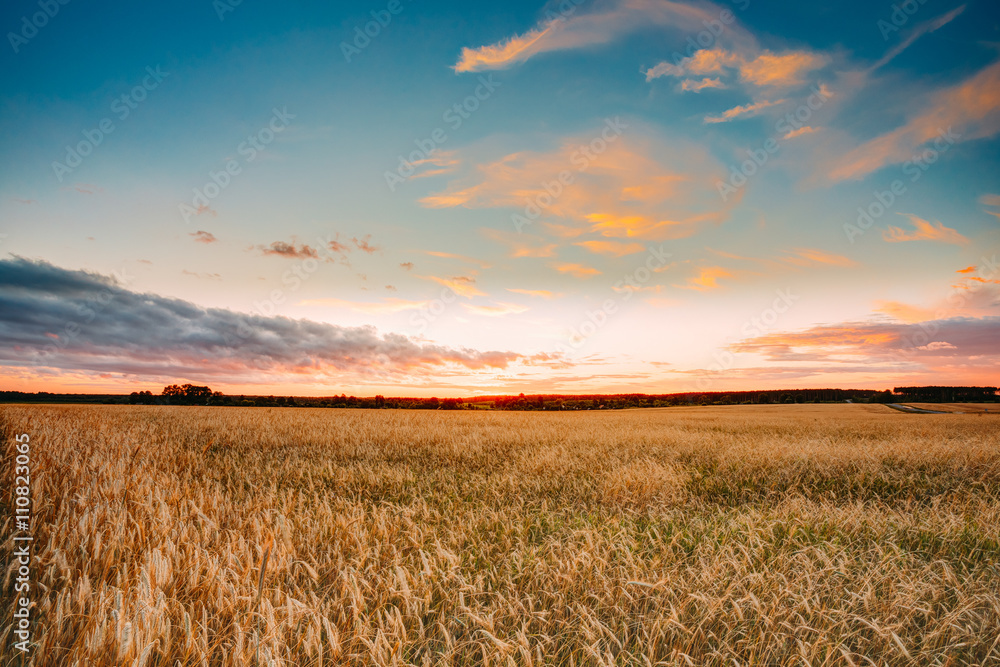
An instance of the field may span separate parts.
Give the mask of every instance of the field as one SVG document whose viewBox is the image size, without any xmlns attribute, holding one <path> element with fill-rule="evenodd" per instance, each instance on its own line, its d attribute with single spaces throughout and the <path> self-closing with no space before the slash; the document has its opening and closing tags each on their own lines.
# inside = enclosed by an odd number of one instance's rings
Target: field
<svg viewBox="0 0 1000 667">
<path fill-rule="evenodd" d="M 1000 404 L 994 403 L 906 403 L 911 406 L 922 409 L 954 413 L 960 413 L 967 414 L 988 412 L 991 413 L 1000 413 Z"/>
<path fill-rule="evenodd" d="M 910 415 L 875 405 L 789 405 L 561 413 L 98 406 L 9 406 L 0 408 L 5 473 L 13 477 L 15 433 L 31 437 L 33 665 L 851 665 L 999 665 L 1000 649 L 1000 418 L 989 415 Z M 5 487 L 2 665 L 17 664 L 10 627 L 14 576 L 11 485 Z"/>
</svg>

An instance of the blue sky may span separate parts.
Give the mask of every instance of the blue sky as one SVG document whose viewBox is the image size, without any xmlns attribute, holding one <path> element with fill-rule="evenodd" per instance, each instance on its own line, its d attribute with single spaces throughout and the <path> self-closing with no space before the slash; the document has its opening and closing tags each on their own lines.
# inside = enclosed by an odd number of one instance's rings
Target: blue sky
<svg viewBox="0 0 1000 667">
<path fill-rule="evenodd" d="M 335 359 L 313 350 L 280 365 L 199 340 L 226 336 L 203 321 L 179 327 L 193 338 L 144 352 L 168 360 L 153 370 L 116 356 L 92 325 L 67 337 L 65 322 L 43 308 L 67 295 L 34 290 L 36 341 L 18 320 L 6 323 L 4 378 L 16 388 L 148 388 L 177 378 L 211 383 L 227 391 L 448 394 L 505 391 L 676 391 L 783 386 L 882 386 L 937 381 L 995 383 L 997 318 L 998 140 L 1000 129 L 1000 14 L 988 2 L 913 2 L 894 14 L 893 3 L 676 3 L 653 0 L 521 2 L 482 6 L 399 0 L 366 4 L 182 2 L 172 6 L 120 6 L 70 1 L 41 22 L 45 3 L 14 3 L 0 11 L 5 34 L 0 142 L 0 247 L 13 275 L 42 269 L 119 276 L 122 289 L 259 318 L 284 317 L 322 324 L 335 339 L 365 327 L 443 353 L 418 363 L 366 358 L 364 348 Z M 98 317 L 145 329 L 117 300 Z M 468 352 L 507 354 L 497 363 L 470 362 Z M 516 223 L 532 203 L 543 203 L 529 225 Z M 859 208 L 876 214 L 867 228 L 858 225 Z M 545 197 L 563 173 L 567 181 L 548 204 Z M 75 167 L 72 150 L 91 150 Z M 223 371 L 212 359 L 234 359 Z M 354 41 L 367 26 L 373 38 Z"/>
</svg>

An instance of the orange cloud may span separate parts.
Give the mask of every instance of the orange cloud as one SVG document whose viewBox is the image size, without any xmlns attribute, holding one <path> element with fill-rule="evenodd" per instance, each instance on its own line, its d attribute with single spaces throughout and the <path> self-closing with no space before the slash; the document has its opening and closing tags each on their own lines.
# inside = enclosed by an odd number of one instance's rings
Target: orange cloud
<svg viewBox="0 0 1000 667">
<path fill-rule="evenodd" d="M 776 54 L 768 50 L 759 51 L 755 48 L 745 49 L 745 54 L 718 47 L 711 49 L 702 49 L 678 63 L 662 62 L 646 71 L 646 80 L 650 81 L 663 76 L 684 77 L 694 75 L 720 74 L 733 70 L 742 81 L 758 87 L 787 87 L 805 83 L 807 73 L 828 65 L 829 57 L 807 51 L 788 51 Z"/>
<path fill-rule="evenodd" d="M 594 268 L 575 263 L 567 263 L 565 264 L 555 265 L 554 268 L 561 273 L 567 273 L 578 278 L 583 278 L 601 274 L 601 271 Z"/>
<path fill-rule="evenodd" d="M 790 139 L 809 134 L 813 133 L 818 131 L 818 129 L 810 126 L 803 126 L 797 129 L 792 130 L 784 135 L 782 139 Z"/>
<path fill-rule="evenodd" d="M 918 112 L 901 127 L 852 149 L 835 161 L 829 177 L 835 181 L 859 179 L 882 167 L 912 160 L 926 144 L 939 153 L 946 150 L 957 142 L 993 136 L 1000 132 L 1000 60 L 983 69 L 960 84 L 935 92 L 927 99 L 914 104 Z"/>
<path fill-rule="evenodd" d="M 552 243 L 547 243 L 541 237 L 525 234 L 517 234 L 489 228 L 483 228 L 482 232 L 488 239 L 509 247 L 509 256 L 515 258 L 544 258 L 555 257 L 559 245 Z"/>
<path fill-rule="evenodd" d="M 528 307 L 517 304 L 499 302 L 495 305 L 491 306 L 478 306 L 467 304 L 462 304 L 465 309 L 475 314 L 487 316 L 502 316 L 512 314 L 518 314 L 527 311 Z"/>
<path fill-rule="evenodd" d="M 643 245 L 638 243 L 625 243 L 613 241 L 606 241 L 593 240 L 575 243 L 575 245 L 587 248 L 591 252 L 619 257 L 640 252 L 646 249 Z"/>
<path fill-rule="evenodd" d="M 740 78 L 759 86 L 784 86 L 797 85 L 803 83 L 807 73 L 825 66 L 828 62 L 828 58 L 813 53 L 802 51 L 791 51 L 780 54 L 775 54 L 769 51 L 765 51 L 756 57 L 743 63 L 740 67 Z"/>
<path fill-rule="evenodd" d="M 883 239 L 888 242 L 898 242 L 924 240 L 934 241 L 953 244 L 964 245 L 969 243 L 969 239 L 965 237 L 955 230 L 947 227 L 938 221 L 931 223 L 912 214 L 904 214 L 909 218 L 915 229 L 910 233 L 898 227 L 890 226 L 883 232 Z"/>
<path fill-rule="evenodd" d="M 486 294 L 475 287 L 475 279 L 467 276 L 454 276 L 450 278 L 442 278 L 434 276 L 427 276 L 426 278 L 442 285 L 451 290 L 456 294 L 463 297 L 470 298 L 474 296 L 487 296 Z"/>
<path fill-rule="evenodd" d="M 549 299 L 562 295 L 546 290 L 532 290 L 512 288 L 506 288 L 509 292 L 521 294 L 529 296 L 545 298 Z"/>
<path fill-rule="evenodd" d="M 719 89 L 727 87 L 717 78 L 703 78 L 699 80 L 689 79 L 682 81 L 680 87 L 682 91 L 700 92 L 705 89 Z"/>
<path fill-rule="evenodd" d="M 761 110 L 781 104 L 787 101 L 786 98 L 772 101 L 763 101 L 751 104 L 734 107 L 725 111 L 720 116 L 706 116 L 703 121 L 709 124 L 725 122 L 744 116 L 754 116 Z"/>
<path fill-rule="evenodd" d="M 427 255 L 443 258 L 456 259 L 468 263 L 480 266 L 483 269 L 487 269 L 491 267 L 489 263 L 475 258 L 458 254 L 436 251 L 425 251 Z"/>
<path fill-rule="evenodd" d="M 856 266 L 857 262 L 847 257 L 826 252 L 821 250 L 808 248 L 799 248 L 795 250 L 793 255 L 783 258 L 782 261 L 799 266 L 808 266 L 818 264 L 822 264 L 847 267 Z"/>
<path fill-rule="evenodd" d="M 611 142 L 603 139 L 607 126 L 590 134 L 567 139 L 560 147 L 550 151 L 520 151 L 477 166 L 474 172 L 449 184 L 446 190 L 420 200 L 427 207 L 511 208 L 511 231 L 546 231 L 567 239 L 589 232 L 612 238 L 628 238 L 659 241 L 690 236 L 702 225 L 722 223 L 737 198 L 726 204 L 720 200 L 714 184 L 725 172 L 704 147 L 681 139 L 665 142 L 654 132 L 638 128 L 627 128 Z M 537 252 L 520 256 L 540 256 Z"/>
<path fill-rule="evenodd" d="M 554 23 L 544 28 L 536 28 L 518 36 L 514 36 L 496 44 L 483 46 L 475 49 L 466 47 L 462 49 L 458 63 L 453 68 L 456 73 L 503 69 L 527 59 L 540 51 L 543 45 L 542 40 L 556 29 Z"/>
<path fill-rule="evenodd" d="M 688 279 L 684 285 L 675 285 L 675 287 L 700 291 L 705 291 L 721 287 L 718 283 L 718 279 L 733 277 L 732 273 L 721 267 L 700 267 L 698 275 Z"/>
</svg>

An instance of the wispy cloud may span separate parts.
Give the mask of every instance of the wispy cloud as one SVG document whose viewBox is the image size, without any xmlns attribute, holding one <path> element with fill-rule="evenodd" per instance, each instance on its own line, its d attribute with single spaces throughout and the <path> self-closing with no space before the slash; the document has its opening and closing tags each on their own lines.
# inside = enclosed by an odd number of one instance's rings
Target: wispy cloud
<svg viewBox="0 0 1000 667">
<path fill-rule="evenodd" d="M 469 298 L 476 296 L 488 296 L 476 287 L 476 279 L 470 276 L 453 276 L 449 278 L 443 278 L 435 276 L 426 276 L 426 279 L 436 282 L 451 290 L 457 295 Z"/>
<path fill-rule="evenodd" d="M 206 231 L 199 230 L 195 232 L 188 234 L 194 238 L 194 241 L 207 244 L 217 242 L 217 238 L 212 234 Z"/>
<path fill-rule="evenodd" d="M 584 278 L 601 274 L 601 271 L 595 268 L 576 263 L 565 263 L 563 264 L 558 264 L 553 266 L 559 273 L 566 273 L 578 278 Z"/>
<path fill-rule="evenodd" d="M 800 85 L 806 81 L 806 75 L 827 65 L 830 61 L 827 56 L 807 51 L 788 51 L 779 53 L 751 48 L 742 53 L 719 47 L 698 51 L 678 63 L 662 62 L 648 69 L 645 73 L 647 82 L 667 76 L 679 78 L 717 74 L 736 77 L 740 82 L 760 88 L 769 87 L 774 88 Z"/>
<path fill-rule="evenodd" d="M 597 254 L 609 255 L 615 257 L 620 257 L 645 251 L 645 246 L 639 243 L 626 243 L 614 241 L 602 240 L 591 240 L 574 243 L 575 245 L 583 247 Z"/>
<path fill-rule="evenodd" d="M 948 24 L 958 16 L 965 10 L 966 5 L 962 5 L 941 16 L 919 24 L 907 35 L 899 45 L 889 51 L 878 61 L 871 68 L 872 71 L 880 68 L 887 64 L 910 46 L 914 42 L 922 36 L 938 29 Z"/>
<path fill-rule="evenodd" d="M 487 269 L 491 267 L 490 263 L 476 258 L 464 255 L 438 251 L 425 251 L 427 255 L 441 258 L 454 259 L 473 265 L 478 266 L 482 269 Z"/>
<path fill-rule="evenodd" d="M 737 118 L 756 115 L 761 111 L 768 108 L 782 104 L 788 100 L 785 99 L 769 101 L 765 100 L 758 102 L 731 108 L 725 111 L 720 116 L 706 116 L 703 121 L 708 124 L 727 122 Z"/>
<path fill-rule="evenodd" d="M 913 101 L 910 119 L 897 129 L 865 142 L 834 160 L 828 176 L 834 181 L 859 179 L 887 165 L 902 163 L 913 158 L 920 148 L 928 144 L 939 152 L 946 150 L 955 143 L 995 136 L 1000 130 L 1000 61 L 996 61 L 961 83 L 932 93 L 925 99 Z"/>
<path fill-rule="evenodd" d="M 706 89 L 722 89 L 726 87 L 719 78 L 703 78 L 701 79 L 686 79 L 681 82 L 680 87 L 681 91 L 686 91 L 698 93 Z"/>
<path fill-rule="evenodd" d="M 924 240 L 961 245 L 966 245 L 971 241 L 954 229 L 946 227 L 939 220 L 932 223 L 912 214 L 900 214 L 907 216 L 915 229 L 907 231 L 899 227 L 889 226 L 883 231 L 883 239 L 888 242 L 899 242 Z"/>
<path fill-rule="evenodd" d="M 394 313 L 402 311 L 419 309 L 426 306 L 428 302 L 424 300 L 407 300 L 395 298 L 388 298 L 380 302 L 358 302 L 333 298 L 321 298 L 300 301 L 298 305 L 305 306 L 315 306 L 347 309 L 372 314 Z"/>
<path fill-rule="evenodd" d="M 521 294 L 529 296 L 550 299 L 557 297 L 561 295 L 548 290 L 534 290 L 514 288 L 505 288 L 509 292 Z"/>
<path fill-rule="evenodd" d="M 495 317 L 522 313 L 527 311 L 528 307 L 518 304 L 499 302 L 494 305 L 490 305 L 486 306 L 482 305 L 462 304 L 465 309 L 474 314 Z"/>
<path fill-rule="evenodd" d="M 635 125 L 598 154 L 586 151 L 594 136 L 583 134 L 564 139 L 560 147 L 547 151 L 519 151 L 478 165 L 475 170 L 449 183 L 446 190 L 421 199 L 426 207 L 506 208 L 528 220 L 525 214 L 534 216 L 533 225 L 520 228 L 520 232 L 548 232 L 566 239 L 589 232 L 605 237 L 662 240 L 689 236 L 705 225 L 722 222 L 738 198 L 732 198 L 729 204 L 720 201 L 715 184 L 725 171 L 704 146 L 680 138 L 664 139 L 656 131 Z M 520 239 L 514 252 L 519 256 L 551 256 L 556 249 L 541 238 L 529 253 L 529 239 Z M 546 188 L 562 173 L 570 177 L 557 196 L 552 196 Z"/>
<path fill-rule="evenodd" d="M 701 5 L 685 4 L 668 0 L 621 0 L 602 5 L 607 8 L 587 12 L 581 7 L 572 16 L 542 22 L 520 35 L 513 35 L 495 43 L 474 48 L 464 47 L 454 69 L 458 73 L 505 69 L 543 53 L 581 48 L 608 43 L 638 29 L 654 25 L 674 30 L 680 33 L 696 33 L 704 29 L 703 21 L 718 20 L 719 10 L 706 3 Z"/>
<path fill-rule="evenodd" d="M 730 271 L 718 266 L 700 267 L 697 275 L 690 278 L 683 284 L 674 285 L 675 287 L 700 291 L 706 291 L 722 287 L 717 283 L 720 279 L 732 277 L 733 275 Z"/>
</svg>

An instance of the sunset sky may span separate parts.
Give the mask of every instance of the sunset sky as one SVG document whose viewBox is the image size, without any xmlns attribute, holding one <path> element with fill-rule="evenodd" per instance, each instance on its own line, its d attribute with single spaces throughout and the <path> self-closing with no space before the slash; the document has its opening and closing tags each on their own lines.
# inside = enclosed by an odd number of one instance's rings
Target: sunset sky
<svg viewBox="0 0 1000 667">
<path fill-rule="evenodd" d="M 118 393 L 190 381 L 233 394 L 448 396 L 503 393 L 652 393 L 818 387 L 886 388 L 916 384 L 997 384 L 1000 347 L 1000 15 L 994 2 L 670 2 L 662 0 L 577 0 L 489 3 L 415 1 L 106 3 L 42 1 L 4 4 L 0 134 L 0 389 Z"/>
</svg>

